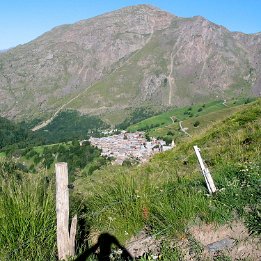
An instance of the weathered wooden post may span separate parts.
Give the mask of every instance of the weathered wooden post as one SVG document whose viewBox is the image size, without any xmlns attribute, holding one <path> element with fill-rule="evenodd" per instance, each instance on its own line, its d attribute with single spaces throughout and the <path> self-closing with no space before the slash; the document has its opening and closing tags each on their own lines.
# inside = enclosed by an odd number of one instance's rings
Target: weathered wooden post
<svg viewBox="0 0 261 261">
<path fill-rule="evenodd" d="M 69 230 L 69 199 L 68 176 L 68 167 L 66 162 L 55 163 L 56 179 L 56 203 L 57 225 L 57 240 L 58 254 L 59 260 L 66 260 L 70 257 L 75 255 L 75 241 L 77 221 L 77 215 L 72 220 L 70 231 Z"/>
<path fill-rule="evenodd" d="M 210 193 L 214 193 L 216 190 L 216 186 L 215 188 L 214 182 L 210 173 L 208 169 L 208 168 L 205 167 L 203 161 L 202 156 L 201 158 L 200 150 L 197 146 L 193 146 L 199 162 L 200 164 L 201 170 L 202 168 L 202 173 L 205 179 L 209 192 Z"/>
</svg>

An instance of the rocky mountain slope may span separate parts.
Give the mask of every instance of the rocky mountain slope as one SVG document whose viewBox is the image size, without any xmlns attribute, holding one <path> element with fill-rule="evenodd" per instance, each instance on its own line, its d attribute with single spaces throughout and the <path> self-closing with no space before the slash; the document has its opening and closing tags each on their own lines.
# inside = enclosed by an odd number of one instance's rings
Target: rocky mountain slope
<svg viewBox="0 0 261 261">
<path fill-rule="evenodd" d="M 0 115 L 10 118 L 27 119 L 38 117 L 48 118 L 61 109 L 71 108 L 76 109 L 84 113 L 112 115 L 122 113 L 123 109 L 137 107 L 146 105 L 163 107 L 189 104 L 218 96 L 223 98 L 241 95 L 259 95 L 261 90 L 261 34 L 254 34 L 232 33 L 225 28 L 212 23 L 202 17 L 180 18 L 151 6 L 139 5 L 122 9 L 70 25 L 65 25 L 57 27 L 25 45 L 20 45 L 4 53 L 0 53 Z"/>
</svg>

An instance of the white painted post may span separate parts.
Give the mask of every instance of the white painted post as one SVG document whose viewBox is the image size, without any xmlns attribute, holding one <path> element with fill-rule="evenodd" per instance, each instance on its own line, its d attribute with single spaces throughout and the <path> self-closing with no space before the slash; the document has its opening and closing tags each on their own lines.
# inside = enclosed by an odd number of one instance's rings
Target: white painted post
<svg viewBox="0 0 261 261">
<path fill-rule="evenodd" d="M 55 163 L 56 179 L 56 203 L 57 225 L 57 240 L 58 254 L 59 260 L 67 260 L 69 256 L 74 256 L 75 252 L 75 240 L 77 221 L 77 216 L 74 217 L 72 221 L 70 232 L 69 231 L 69 199 L 68 176 L 68 171 L 67 162 Z"/>
<path fill-rule="evenodd" d="M 200 166 L 202 170 L 202 173 L 204 177 L 210 194 L 215 192 L 216 191 L 216 187 L 215 187 L 213 179 L 208 169 L 208 168 L 205 167 L 203 160 L 200 153 L 200 149 L 196 146 L 193 146 L 199 162 Z"/>
</svg>

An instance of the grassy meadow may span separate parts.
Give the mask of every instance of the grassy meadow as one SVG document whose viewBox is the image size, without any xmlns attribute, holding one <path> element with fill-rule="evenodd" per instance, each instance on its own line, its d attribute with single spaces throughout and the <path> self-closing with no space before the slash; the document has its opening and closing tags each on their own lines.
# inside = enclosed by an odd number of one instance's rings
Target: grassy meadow
<svg viewBox="0 0 261 261">
<path fill-rule="evenodd" d="M 84 242 L 89 241 L 90 246 L 100 233 L 107 232 L 116 236 L 123 245 L 142 230 L 160 239 L 164 239 L 161 245 L 161 260 L 182 260 L 182 253 L 175 245 L 180 238 L 190 238 L 189 228 L 196 224 L 223 224 L 235 220 L 242 220 L 253 235 L 260 235 L 261 229 L 260 215 L 261 197 L 260 193 L 261 179 L 261 128 L 261 99 L 239 107 L 237 112 L 216 124 L 189 137 L 183 138 L 183 142 L 170 151 L 155 155 L 148 163 L 130 167 L 106 165 L 95 171 L 90 175 L 77 177 L 74 182 L 74 188 L 71 194 L 71 216 L 76 212 L 86 230 L 78 231 Z M 0 167 L 0 243 L 1 252 L 0 260 L 56 260 L 55 225 L 54 183 L 53 174 L 43 170 L 33 174 L 21 172 L 13 163 L 2 160 Z M 197 144 L 201 150 L 202 156 L 212 175 L 218 191 L 213 195 L 209 195 L 192 146 Z M 87 246 L 77 242 L 77 253 L 81 252 Z M 201 255 L 200 248 L 194 247 L 200 261 Z M 139 260 L 149 260 L 153 257 L 147 256 Z"/>
<path fill-rule="evenodd" d="M 150 233 L 159 237 L 164 237 L 166 241 L 174 237 L 179 238 L 186 237 L 189 226 L 198 223 L 213 223 L 220 224 L 228 222 L 234 219 L 242 219 L 253 234 L 261 233 L 260 220 L 260 170 L 261 134 L 260 130 L 261 118 L 261 100 L 251 104 L 246 105 L 237 113 L 204 132 L 184 140 L 183 144 L 170 151 L 155 156 L 149 163 L 131 168 L 111 166 L 97 172 L 92 176 L 77 180 L 75 184 L 75 196 L 81 199 L 82 204 L 86 205 L 84 216 L 91 229 L 91 236 L 103 231 L 107 231 L 117 236 L 123 242 L 144 228 L 149 229 Z M 213 197 L 209 195 L 192 146 L 197 144 L 201 149 L 203 157 L 213 176 L 216 185 L 219 191 Z"/>
<path fill-rule="evenodd" d="M 130 131 L 147 130 L 153 134 L 162 133 L 161 129 L 165 127 L 170 127 L 174 122 L 175 127 L 178 126 L 178 121 L 192 120 L 192 119 L 196 121 L 198 117 L 202 117 L 210 113 L 217 112 L 215 113 L 221 112 L 220 115 L 225 111 L 222 110 L 230 108 L 232 112 L 236 112 L 232 108 L 236 107 L 254 100 L 255 99 L 245 99 L 236 99 L 226 101 L 225 106 L 223 100 L 213 101 L 206 103 L 201 103 L 193 105 L 180 108 L 175 108 L 161 114 L 151 117 L 136 124 L 129 126 L 127 130 Z M 217 115 L 214 114 L 212 119 L 214 123 L 217 119 Z"/>
</svg>

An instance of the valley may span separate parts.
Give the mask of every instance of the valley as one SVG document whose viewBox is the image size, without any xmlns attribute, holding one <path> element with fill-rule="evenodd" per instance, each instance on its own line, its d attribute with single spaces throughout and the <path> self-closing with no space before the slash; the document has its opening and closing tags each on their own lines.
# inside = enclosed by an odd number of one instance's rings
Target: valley
<svg viewBox="0 0 261 261">
<path fill-rule="evenodd" d="M 190 255 L 196 255 L 200 258 L 213 256 L 205 251 L 208 245 L 193 232 L 198 226 L 205 227 L 209 223 L 215 223 L 222 232 L 222 223 L 231 224 L 231 232 L 238 241 L 232 248 L 225 249 L 220 256 L 249 255 L 255 260 L 260 254 L 258 236 L 260 229 L 258 218 L 260 166 L 260 100 L 240 99 L 242 100 L 226 100 L 226 107 L 221 100 L 208 103 L 173 109 L 128 127 L 135 134 L 137 129 L 147 127 L 147 136 L 155 134 L 175 140 L 176 147 L 168 151 L 157 154 L 141 165 L 133 162 L 119 166 L 111 164 L 110 159 L 103 158 L 100 151 L 90 146 L 88 142 L 83 146 L 76 140 L 60 143 L 18 149 L 8 145 L 1 154 L 1 184 L 5 184 L 3 198 L 13 201 L 10 184 L 16 184 L 16 179 L 22 178 L 22 185 L 28 178 L 26 190 L 36 199 L 42 195 L 43 178 L 48 181 L 48 204 L 44 212 L 48 217 L 42 216 L 44 222 L 51 222 L 46 231 L 55 226 L 55 219 L 52 212 L 55 208 L 54 203 L 49 198 L 52 194 L 54 163 L 58 161 L 66 161 L 69 165 L 69 178 L 74 188 L 70 197 L 74 206 L 81 205 L 81 210 L 76 210 L 83 222 L 90 226 L 89 240 L 94 243 L 95 231 L 108 231 L 116 236 L 131 250 L 133 242 L 132 235 L 136 235 L 140 246 L 139 253 L 147 254 L 138 236 L 141 230 L 145 239 L 157 234 L 158 241 L 153 241 L 153 245 L 158 245 L 160 252 L 153 250 L 152 255 L 163 255 L 164 259 L 171 258 L 185 258 L 187 249 L 190 249 Z M 202 149 L 203 157 L 211 172 L 218 190 L 213 197 L 209 197 L 193 151 L 194 143 Z M 59 128 L 64 131 L 67 127 L 61 128 L 61 122 L 54 122 L 60 118 L 66 124 L 65 118 L 70 116 L 69 127 L 75 120 L 83 123 L 86 118 L 71 112 L 67 115 L 63 114 L 53 121 L 47 132 L 43 130 L 32 132 L 35 136 L 38 132 L 44 134 Z M 12 207 L 6 205 L 5 201 L 0 201 L 0 207 L 6 218 L 12 219 L 11 215 Z M 69 132 L 57 132 L 59 139 L 74 137 L 84 137 L 75 135 L 78 128 L 75 124 L 76 128 Z M 246 232 L 244 241 L 232 231 L 237 228 L 234 222 L 240 222 L 240 226 Z M 3 254 L 11 256 L 14 261 L 17 255 L 11 249 L 20 247 L 13 241 Z M 41 251 L 41 256 L 50 255 L 42 250 L 34 250 L 36 246 L 32 231 L 26 232 L 31 234 L 30 251 Z M 179 130 L 180 119 L 191 135 L 187 136 Z M 48 239 L 46 249 L 51 249 L 55 237 Z M 99 136 L 109 132 L 104 124 L 104 130 L 95 133 Z M 254 249 L 250 254 L 245 244 L 251 244 Z M 19 200 L 25 204 L 29 204 L 26 199 L 19 196 Z M 33 222 L 29 213 L 24 210 L 23 214 Z M 196 120 L 200 122 L 200 130 L 194 126 Z M 18 250 L 25 256 L 30 256 L 29 252 Z M 28 205 L 27 209 L 35 209 L 37 205 Z M 198 245 L 198 251 L 191 247 L 194 243 Z M 93 135 L 95 129 L 84 132 Z M 37 190 L 30 188 L 37 182 Z M 17 222 L 16 229 L 24 229 Z M 250 207 L 251 211 L 245 211 L 245 206 Z M 11 178 L 7 171 L 13 171 Z M 29 203 L 36 204 L 32 198 Z M 251 192 L 254 197 L 249 197 Z M 252 233 L 250 237 L 248 230 Z"/>
<path fill-rule="evenodd" d="M 233 32 L 200 16 L 183 18 L 150 5 L 141 4 L 124 8 L 70 24 L 58 26 L 28 43 L 0 52 L 0 261 L 27 260 L 58 261 L 57 232 L 57 197 L 56 163 L 67 162 L 69 183 L 64 186 L 70 203 L 68 228 L 73 216 L 78 215 L 76 235 L 75 254 L 66 260 L 80 260 L 87 253 L 87 261 L 102 260 L 102 247 L 97 252 L 97 245 L 106 238 L 112 240 L 113 246 L 104 260 L 127 260 L 124 254 L 128 253 L 130 260 L 197 261 L 255 261 L 261 259 L 261 208 L 261 50 L 261 33 L 249 34 Z M 193 146 L 199 146 L 204 163 L 212 177 L 217 190 L 210 194 L 196 156 Z"/>
</svg>

